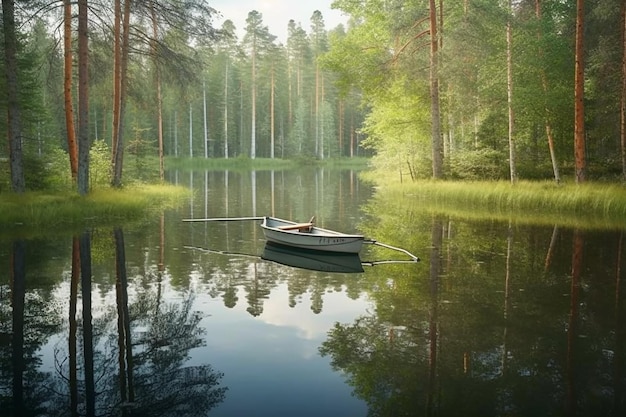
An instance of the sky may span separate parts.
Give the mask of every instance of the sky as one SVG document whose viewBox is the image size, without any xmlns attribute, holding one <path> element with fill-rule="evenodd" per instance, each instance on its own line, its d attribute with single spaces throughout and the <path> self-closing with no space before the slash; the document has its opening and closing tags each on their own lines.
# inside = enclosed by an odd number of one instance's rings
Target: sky
<svg viewBox="0 0 626 417">
<path fill-rule="evenodd" d="M 243 31 L 246 25 L 245 21 L 250 11 L 255 10 L 261 13 L 264 24 L 268 26 L 270 33 L 277 36 L 279 42 L 285 43 L 287 38 L 287 28 L 289 20 L 293 19 L 296 24 L 300 23 L 303 29 L 308 33 L 310 32 L 310 19 L 314 11 L 318 10 L 322 13 L 326 30 L 332 29 L 342 22 L 346 26 L 347 18 L 341 11 L 331 9 L 332 0 L 208 0 L 209 5 L 220 12 L 222 16 L 215 19 L 214 27 L 219 28 L 224 20 L 229 19 L 235 23 L 240 39 L 243 35 Z"/>
</svg>

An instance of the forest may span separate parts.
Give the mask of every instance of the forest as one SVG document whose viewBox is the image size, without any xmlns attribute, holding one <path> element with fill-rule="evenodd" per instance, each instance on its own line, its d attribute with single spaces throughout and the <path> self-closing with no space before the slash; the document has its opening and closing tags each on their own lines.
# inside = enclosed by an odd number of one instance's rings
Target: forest
<svg viewBox="0 0 626 417">
<path fill-rule="evenodd" d="M 625 8 L 623 0 L 453 0 L 336 0 L 332 6 L 349 16 L 347 27 L 326 28 L 321 12 L 312 10 L 309 27 L 287 21 L 288 37 L 283 44 L 270 32 L 259 11 L 249 11 L 242 37 L 230 19 L 217 28 L 214 23 L 218 13 L 206 0 L 25 1 L 3 1 L 2 111 L 8 115 L 0 121 L 8 145 L 0 148 L 0 192 L 77 186 L 82 195 L 99 185 L 122 186 L 124 165 L 142 158 L 159 157 L 158 172 L 142 175 L 162 178 L 166 158 L 302 158 L 317 160 L 371 155 L 375 167 L 414 180 L 425 178 L 470 179 L 586 179 L 620 181 L 626 172 L 625 133 L 626 73 Z"/>
</svg>

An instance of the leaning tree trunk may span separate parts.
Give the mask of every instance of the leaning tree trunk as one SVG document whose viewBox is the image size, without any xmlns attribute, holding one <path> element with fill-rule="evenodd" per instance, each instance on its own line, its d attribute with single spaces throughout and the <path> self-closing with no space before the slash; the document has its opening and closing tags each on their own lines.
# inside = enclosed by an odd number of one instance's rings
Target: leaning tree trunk
<svg viewBox="0 0 626 417">
<path fill-rule="evenodd" d="M 17 42 L 13 0 L 2 0 L 3 22 L 5 53 L 6 90 L 8 114 L 8 138 L 11 180 L 11 184 L 13 192 L 22 193 L 25 191 L 25 181 L 23 167 L 21 112 L 19 100 L 18 86 L 17 51 Z"/>
</svg>

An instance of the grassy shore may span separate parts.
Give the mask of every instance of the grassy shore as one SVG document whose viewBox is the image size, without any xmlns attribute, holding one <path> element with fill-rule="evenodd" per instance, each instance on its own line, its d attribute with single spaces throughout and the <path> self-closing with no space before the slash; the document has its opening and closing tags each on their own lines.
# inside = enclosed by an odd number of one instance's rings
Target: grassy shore
<svg viewBox="0 0 626 417">
<path fill-rule="evenodd" d="M 163 184 L 161 185 L 145 185 L 131 186 L 120 189 L 103 188 L 95 190 L 86 196 L 80 196 L 73 192 L 59 193 L 29 192 L 22 194 L 5 193 L 0 200 L 0 235 L 35 235 L 42 232 L 79 231 L 93 225 L 114 225 L 121 222 L 141 221 L 154 212 L 177 206 L 188 195 L 189 191 L 181 187 Z"/>
<path fill-rule="evenodd" d="M 574 227 L 611 229 L 626 228 L 626 188 L 619 184 L 592 183 L 578 184 L 571 183 L 559 184 L 552 182 L 533 182 L 521 181 L 515 184 L 506 181 L 496 182 L 470 182 L 421 181 L 409 183 L 388 183 L 380 182 L 380 193 L 387 198 L 395 198 L 417 202 L 419 208 L 431 212 L 450 215 L 464 218 L 512 220 L 533 224 L 555 224 Z"/>
</svg>

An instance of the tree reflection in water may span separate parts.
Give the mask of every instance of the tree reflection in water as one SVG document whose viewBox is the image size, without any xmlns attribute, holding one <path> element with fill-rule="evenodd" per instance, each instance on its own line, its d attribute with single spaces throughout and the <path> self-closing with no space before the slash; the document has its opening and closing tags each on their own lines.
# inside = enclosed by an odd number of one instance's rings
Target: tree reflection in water
<svg viewBox="0 0 626 417">
<path fill-rule="evenodd" d="M 82 274 L 83 321 L 82 332 L 73 330 L 75 326 L 76 303 L 74 289 L 74 278 L 72 278 L 70 302 L 69 344 L 58 344 L 55 352 L 56 374 L 49 388 L 54 395 L 47 402 L 47 415 L 67 415 L 69 410 L 72 415 L 109 415 L 184 416 L 205 415 L 212 408 L 224 400 L 226 388 L 219 386 L 222 374 L 213 370 L 210 365 L 184 366 L 190 350 L 203 344 L 203 329 L 199 327 L 201 315 L 192 311 L 193 293 L 189 291 L 179 303 L 162 304 L 160 286 L 142 291 L 129 302 L 125 259 L 123 231 L 117 227 L 114 231 L 116 269 L 116 306 L 108 306 L 104 314 L 91 322 L 90 301 L 90 276 Z M 90 271 L 89 233 L 80 236 L 80 265 L 83 272 Z M 83 348 L 82 361 L 77 356 L 75 346 L 82 343 Z"/>
<path fill-rule="evenodd" d="M 476 228 L 458 221 L 455 233 L 445 232 L 453 222 L 423 219 L 419 225 L 412 222 L 414 239 L 430 243 L 423 264 L 429 262 L 430 268 L 372 270 L 365 286 L 376 307 L 351 323 L 336 323 L 319 349 L 321 354 L 330 358 L 332 368 L 345 374 L 355 396 L 367 401 L 370 416 L 427 415 L 590 415 L 621 416 L 626 408 L 624 401 L 624 344 L 625 334 L 621 235 L 562 229 L 558 234 L 547 228 L 539 240 L 531 227 L 519 228 L 513 223 L 489 223 Z M 396 225 L 412 223 L 392 215 L 392 210 L 378 210 L 389 215 L 367 234 L 381 236 L 398 230 Z M 609 247 L 614 237 L 618 256 Z M 409 236 L 403 246 L 413 248 Z M 602 238 L 603 246 L 594 245 Z"/>
</svg>

